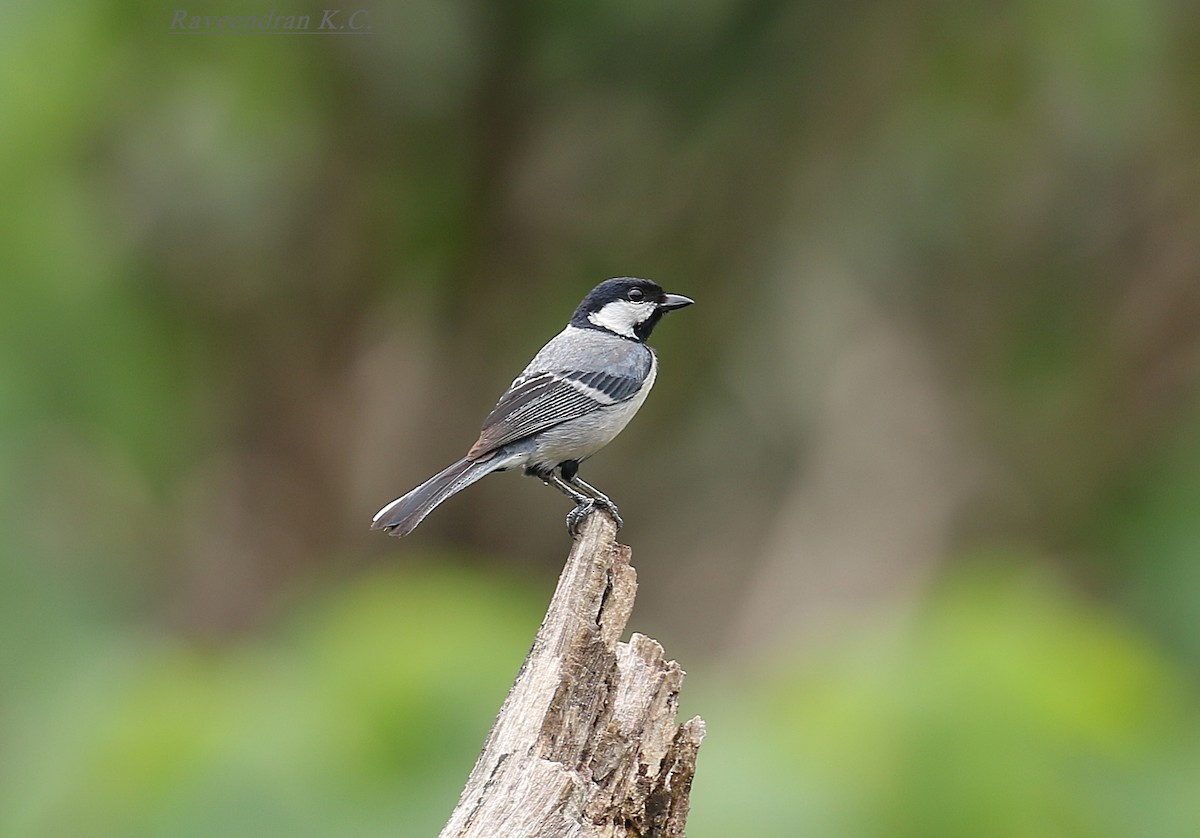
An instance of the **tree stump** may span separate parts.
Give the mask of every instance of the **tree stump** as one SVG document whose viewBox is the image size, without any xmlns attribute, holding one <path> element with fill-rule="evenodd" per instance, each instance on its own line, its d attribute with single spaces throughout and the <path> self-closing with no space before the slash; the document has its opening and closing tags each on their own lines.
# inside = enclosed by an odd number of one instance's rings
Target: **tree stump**
<svg viewBox="0 0 1200 838">
<path fill-rule="evenodd" d="M 665 661 L 660 643 L 635 632 L 627 643 L 618 642 L 633 608 L 637 584 L 629 547 L 615 543 L 616 524 L 605 512 L 597 511 L 585 520 L 571 550 L 543 623 L 489 734 L 455 810 L 440 838 L 672 838 L 683 836 L 697 753 L 706 729 L 700 717 L 676 724 L 678 697 L 684 673 L 675 661 Z"/>
</svg>

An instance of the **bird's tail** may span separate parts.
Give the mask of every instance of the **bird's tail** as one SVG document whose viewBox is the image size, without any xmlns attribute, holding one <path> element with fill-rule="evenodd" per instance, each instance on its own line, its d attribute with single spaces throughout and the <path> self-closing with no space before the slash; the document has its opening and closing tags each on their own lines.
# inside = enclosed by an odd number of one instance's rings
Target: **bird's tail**
<svg viewBox="0 0 1200 838">
<path fill-rule="evenodd" d="M 372 529 L 384 529 L 389 535 L 404 536 L 412 532 L 430 512 L 445 500 L 493 471 L 503 468 L 505 464 L 500 457 L 483 462 L 474 462 L 465 458 L 453 464 L 406 494 L 383 507 L 373 518 Z"/>
</svg>

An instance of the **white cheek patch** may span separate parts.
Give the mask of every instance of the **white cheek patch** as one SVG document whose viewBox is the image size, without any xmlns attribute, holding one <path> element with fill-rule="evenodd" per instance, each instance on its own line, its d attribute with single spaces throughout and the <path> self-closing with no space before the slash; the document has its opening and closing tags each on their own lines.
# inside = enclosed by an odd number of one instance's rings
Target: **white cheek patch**
<svg viewBox="0 0 1200 838">
<path fill-rule="evenodd" d="M 655 304 L 650 301 L 635 302 L 626 300 L 618 300 L 606 304 L 599 311 L 588 315 L 589 321 L 600 327 L 629 338 L 635 338 L 634 328 L 649 319 L 655 309 Z"/>
</svg>

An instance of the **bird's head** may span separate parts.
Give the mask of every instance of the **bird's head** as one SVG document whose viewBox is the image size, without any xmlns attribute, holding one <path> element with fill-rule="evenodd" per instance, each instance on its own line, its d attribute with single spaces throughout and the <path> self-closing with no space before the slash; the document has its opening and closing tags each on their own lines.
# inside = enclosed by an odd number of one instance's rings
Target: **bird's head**
<svg viewBox="0 0 1200 838">
<path fill-rule="evenodd" d="M 685 296 L 667 293 L 656 283 L 647 279 L 628 277 L 607 279 L 594 288 L 579 305 L 570 322 L 576 327 L 606 330 L 625 338 L 642 342 L 646 341 L 665 312 L 690 305 L 695 301 Z"/>
</svg>

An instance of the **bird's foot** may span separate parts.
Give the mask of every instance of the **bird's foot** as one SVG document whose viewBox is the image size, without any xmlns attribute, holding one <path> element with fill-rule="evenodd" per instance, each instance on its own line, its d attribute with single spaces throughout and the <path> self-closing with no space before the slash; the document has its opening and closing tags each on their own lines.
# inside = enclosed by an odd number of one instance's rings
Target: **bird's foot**
<svg viewBox="0 0 1200 838">
<path fill-rule="evenodd" d="M 594 499 L 587 499 L 576 506 L 566 517 L 566 525 L 568 533 L 574 538 L 579 535 L 579 527 L 586 518 L 595 511 L 597 505 Z"/>
<path fill-rule="evenodd" d="M 566 523 L 568 532 L 573 538 L 579 534 L 579 528 L 583 521 L 598 509 L 604 509 L 613 519 L 618 530 L 623 526 L 623 521 L 618 512 L 616 505 L 606 499 L 588 498 L 576 506 L 567 516 Z"/>
<path fill-rule="evenodd" d="M 614 521 L 618 531 L 622 528 L 624 523 L 616 504 L 606 497 L 600 497 L 595 500 L 596 506 L 607 511 Z"/>
</svg>

